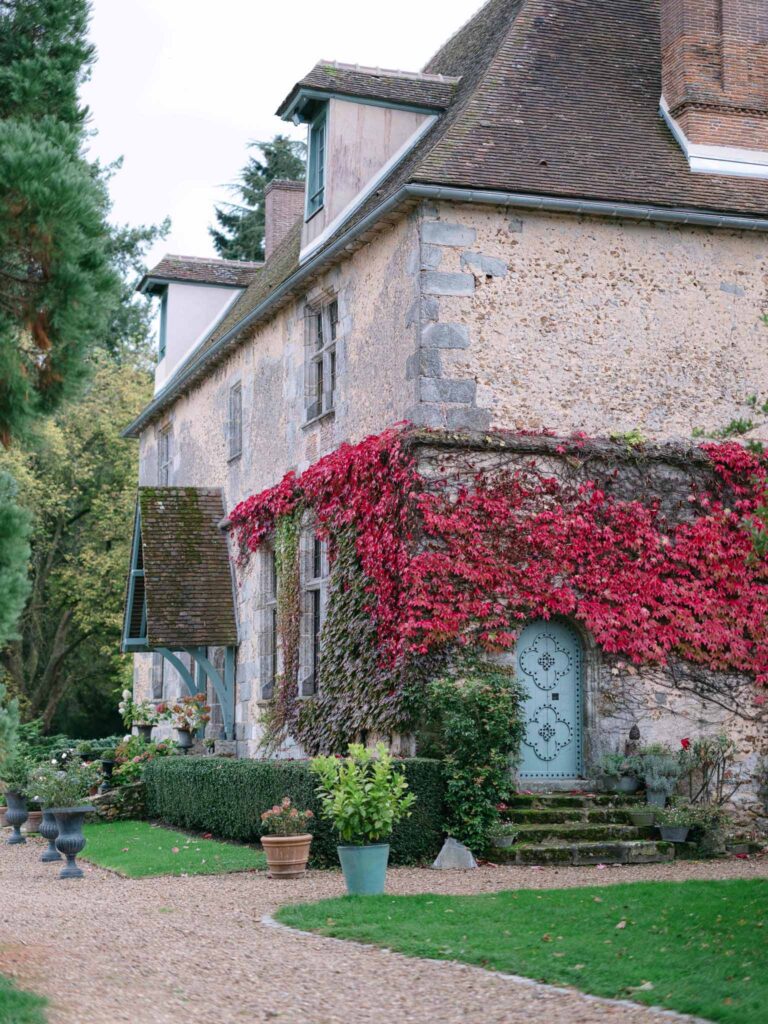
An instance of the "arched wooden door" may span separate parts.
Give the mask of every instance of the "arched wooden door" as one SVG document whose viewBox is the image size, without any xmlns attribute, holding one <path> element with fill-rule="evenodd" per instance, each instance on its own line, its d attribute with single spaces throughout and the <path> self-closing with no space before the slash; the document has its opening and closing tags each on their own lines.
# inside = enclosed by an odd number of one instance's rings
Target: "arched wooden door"
<svg viewBox="0 0 768 1024">
<path fill-rule="evenodd" d="M 528 624 L 521 632 L 515 649 L 515 666 L 517 677 L 529 694 L 524 709 L 525 734 L 521 747 L 520 777 L 534 779 L 580 778 L 583 770 L 582 755 L 583 648 L 578 634 L 565 623 L 537 620 Z"/>
</svg>

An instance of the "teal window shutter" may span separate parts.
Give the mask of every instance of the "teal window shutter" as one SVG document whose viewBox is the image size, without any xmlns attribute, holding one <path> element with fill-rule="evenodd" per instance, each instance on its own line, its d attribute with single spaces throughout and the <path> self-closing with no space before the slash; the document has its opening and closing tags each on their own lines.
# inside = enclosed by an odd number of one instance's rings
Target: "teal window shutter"
<svg viewBox="0 0 768 1024">
<path fill-rule="evenodd" d="M 311 124 L 309 142 L 309 160 L 307 190 L 307 219 L 315 214 L 324 204 L 325 168 L 327 133 L 327 112 L 325 106 Z"/>
<path fill-rule="evenodd" d="M 158 362 L 164 358 L 166 353 L 167 317 L 168 291 L 167 286 L 162 293 L 160 308 L 159 323 Z"/>
</svg>

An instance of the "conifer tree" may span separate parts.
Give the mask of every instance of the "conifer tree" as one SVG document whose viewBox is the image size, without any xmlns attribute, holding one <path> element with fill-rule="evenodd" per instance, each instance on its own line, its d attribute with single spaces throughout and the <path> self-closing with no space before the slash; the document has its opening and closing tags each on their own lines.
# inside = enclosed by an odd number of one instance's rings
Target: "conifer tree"
<svg viewBox="0 0 768 1024">
<path fill-rule="evenodd" d="M 89 7 L 87 0 L 0 0 L 0 442 L 6 445 L 35 415 L 53 410 L 82 377 L 87 354 L 103 336 L 120 292 L 119 280 L 109 261 L 106 217 L 109 206 L 105 177 L 100 168 L 83 158 L 87 110 L 79 103 L 78 88 L 87 77 L 95 54 L 87 38 Z"/>
<path fill-rule="evenodd" d="M 264 191 L 269 182 L 276 179 L 302 180 L 305 175 L 305 144 L 277 134 L 271 141 L 249 143 L 249 147 L 259 152 L 262 157 L 250 156 L 236 183 L 230 187 L 237 194 L 239 201 L 214 209 L 218 227 L 209 228 L 217 253 L 225 259 L 256 261 L 264 258 Z"/>
</svg>

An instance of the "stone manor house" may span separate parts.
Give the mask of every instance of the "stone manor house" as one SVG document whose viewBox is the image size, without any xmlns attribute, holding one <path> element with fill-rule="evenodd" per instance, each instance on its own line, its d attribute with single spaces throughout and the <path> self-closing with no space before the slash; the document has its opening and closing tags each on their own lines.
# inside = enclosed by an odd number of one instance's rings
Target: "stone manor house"
<svg viewBox="0 0 768 1024">
<path fill-rule="evenodd" d="M 272 181 L 266 196 L 266 247 L 264 264 L 168 255 L 139 284 L 160 303 L 160 335 L 154 398 L 125 432 L 140 445 L 139 493 L 123 644 L 135 657 L 135 696 L 157 700 L 206 689 L 214 712 L 208 731 L 239 756 L 257 755 L 261 717 L 281 667 L 274 576 L 268 550 L 241 572 L 226 539 L 226 516 L 236 504 L 337 448 L 404 421 L 429 429 L 420 457 L 427 462 L 444 442 L 471 452 L 496 431 L 516 432 L 519 459 L 544 442 L 532 438 L 541 428 L 604 439 L 639 432 L 649 442 L 650 474 L 662 496 L 686 489 L 684 452 L 694 436 L 748 416 L 749 396 L 768 396 L 768 6 L 764 0 L 489 0 L 419 71 L 404 72 L 322 61 L 292 87 L 277 110 L 283 120 L 308 126 L 307 182 Z M 529 708 L 532 734 L 524 752 L 522 776 L 534 779 L 578 779 L 598 752 L 622 746 L 631 725 L 638 724 L 644 741 L 729 729 L 749 770 L 767 745 L 765 728 L 668 686 L 663 669 L 638 669 L 633 684 L 641 698 L 630 711 L 601 699 L 611 675 L 593 641 L 572 623 L 538 621 L 525 626 L 513 658 L 535 687 L 554 664 L 568 741 L 549 757 L 535 695 Z M 329 571 L 327 551 L 309 532 L 302 542 L 302 649 L 297 694 L 310 701 L 314 692 Z M 744 440 L 768 436 L 758 424 Z"/>
</svg>

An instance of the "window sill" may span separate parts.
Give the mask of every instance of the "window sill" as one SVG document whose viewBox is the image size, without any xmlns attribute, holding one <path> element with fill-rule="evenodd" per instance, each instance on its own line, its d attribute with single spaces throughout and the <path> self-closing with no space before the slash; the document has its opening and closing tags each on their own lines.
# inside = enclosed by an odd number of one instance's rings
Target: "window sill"
<svg viewBox="0 0 768 1024">
<path fill-rule="evenodd" d="M 335 417 L 335 408 L 325 411 L 305 421 L 302 425 L 302 429 L 306 429 L 315 425 L 324 420 Z"/>
</svg>

